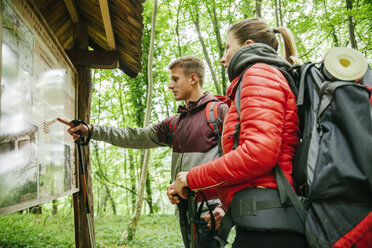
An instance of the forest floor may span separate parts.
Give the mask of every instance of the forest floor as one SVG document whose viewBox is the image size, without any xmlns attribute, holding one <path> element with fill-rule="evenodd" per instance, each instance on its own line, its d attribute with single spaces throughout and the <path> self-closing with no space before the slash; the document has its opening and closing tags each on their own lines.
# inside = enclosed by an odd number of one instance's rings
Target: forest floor
<svg viewBox="0 0 372 248">
<path fill-rule="evenodd" d="M 0 248 L 12 248 L 25 247 L 30 248 L 51 247 L 56 248 L 75 247 L 73 218 L 72 213 L 52 215 L 42 214 L 40 215 L 15 213 L 0 217 Z M 100 215 L 95 217 L 96 248 L 121 247 L 141 248 L 164 247 L 175 248 L 183 247 L 181 235 L 179 230 L 178 221 L 173 215 L 157 215 L 143 215 L 140 220 L 135 237 L 132 241 L 120 238 L 124 230 L 130 222 L 130 217 L 117 216 L 111 215 Z"/>
</svg>

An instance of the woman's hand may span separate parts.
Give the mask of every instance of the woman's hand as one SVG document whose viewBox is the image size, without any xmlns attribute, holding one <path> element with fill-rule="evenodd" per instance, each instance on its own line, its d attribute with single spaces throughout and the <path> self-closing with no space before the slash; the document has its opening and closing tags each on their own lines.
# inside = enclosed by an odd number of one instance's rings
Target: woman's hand
<svg viewBox="0 0 372 248">
<path fill-rule="evenodd" d="M 224 215 L 225 215 L 225 210 L 221 207 L 223 206 L 216 206 L 216 207 L 213 212 L 212 211 L 215 221 L 215 230 L 218 230 L 220 227 L 221 221 Z M 208 225 L 211 229 L 212 224 L 211 221 L 211 217 L 209 213 L 207 213 L 203 218 L 207 223 L 208 221 Z"/>
</svg>

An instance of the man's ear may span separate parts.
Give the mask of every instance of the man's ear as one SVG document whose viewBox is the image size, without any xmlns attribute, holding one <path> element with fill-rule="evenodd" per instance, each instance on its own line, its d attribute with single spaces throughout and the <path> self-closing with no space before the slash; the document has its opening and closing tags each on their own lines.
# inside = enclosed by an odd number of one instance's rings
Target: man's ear
<svg viewBox="0 0 372 248">
<path fill-rule="evenodd" d="M 198 74 L 192 73 L 190 75 L 191 85 L 194 85 L 199 83 L 199 79 L 197 75 Z"/>
</svg>

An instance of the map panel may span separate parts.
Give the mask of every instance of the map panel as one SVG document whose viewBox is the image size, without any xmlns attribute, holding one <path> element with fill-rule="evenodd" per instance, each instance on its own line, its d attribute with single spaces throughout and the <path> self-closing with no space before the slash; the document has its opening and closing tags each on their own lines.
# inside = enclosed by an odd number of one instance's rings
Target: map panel
<svg viewBox="0 0 372 248">
<path fill-rule="evenodd" d="M 76 191 L 76 178 L 74 144 L 72 139 L 66 134 L 67 127 L 55 120 L 59 117 L 69 119 L 75 119 L 75 91 L 76 71 L 68 63 L 42 24 L 24 0 L 3 0 L 2 17 L 3 21 L 2 34 L 2 47 L 0 106 L 0 215 L 30 207 Z"/>
</svg>

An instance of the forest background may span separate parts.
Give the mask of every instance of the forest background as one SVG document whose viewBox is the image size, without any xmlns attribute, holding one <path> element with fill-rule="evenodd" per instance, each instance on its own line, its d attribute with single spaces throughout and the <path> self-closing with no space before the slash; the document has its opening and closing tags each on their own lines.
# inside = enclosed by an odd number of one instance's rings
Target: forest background
<svg viewBox="0 0 372 248">
<path fill-rule="evenodd" d="M 328 50 L 332 47 L 346 46 L 358 49 L 367 59 L 368 63 L 372 65 L 372 2 L 368 0 L 307 0 L 198 0 L 159 0 L 157 10 L 155 40 L 152 68 L 153 82 L 150 124 L 155 124 L 167 117 L 176 113 L 179 102 L 175 101 L 172 92 L 168 90 L 169 76 L 168 64 L 174 59 L 186 55 L 197 55 L 206 62 L 207 75 L 204 89 L 216 94 L 224 94 L 229 84 L 224 67 L 219 62 L 223 54 L 226 31 L 230 25 L 242 19 L 257 16 L 261 17 L 273 27 L 283 26 L 292 30 L 297 46 L 301 62 L 320 62 Z M 166 188 L 170 179 L 171 148 L 158 148 L 151 151 L 141 219 L 136 237 L 131 241 L 121 238 L 134 212 L 143 160 L 143 151 L 118 148 L 102 142 L 92 141 L 90 147 L 91 152 L 94 206 L 98 247 L 182 247 L 182 241 L 174 215 L 174 207 L 169 202 L 166 196 Z M 143 55 L 143 71 L 133 80 L 118 70 L 93 70 L 94 89 L 91 116 L 91 122 L 95 124 L 123 127 L 143 127 L 146 109 L 146 103 L 148 88 L 148 65 L 154 0 L 147 0 L 143 5 L 144 28 L 142 41 Z M 0 217 L 0 247 L 73 247 L 73 220 L 71 196 L 67 196 L 56 201 L 42 205 L 39 209 L 40 214 L 35 216 L 25 212 Z"/>
</svg>

